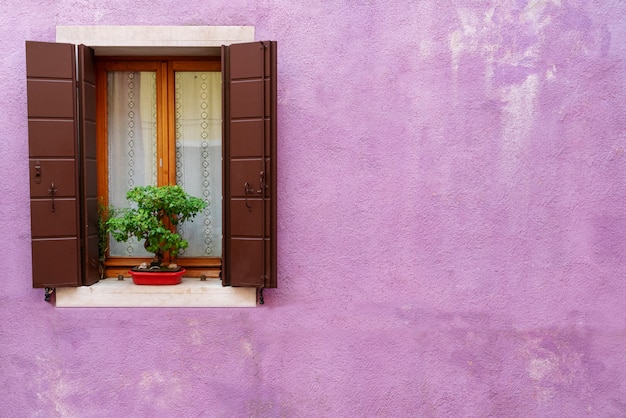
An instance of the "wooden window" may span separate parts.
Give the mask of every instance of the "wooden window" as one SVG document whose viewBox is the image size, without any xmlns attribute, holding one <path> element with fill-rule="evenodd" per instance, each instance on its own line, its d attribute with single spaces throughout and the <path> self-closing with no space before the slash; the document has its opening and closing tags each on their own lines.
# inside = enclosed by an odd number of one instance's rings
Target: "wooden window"
<svg viewBox="0 0 626 418">
<path fill-rule="evenodd" d="M 107 163 L 109 150 L 108 109 L 101 99 L 106 66 L 145 65 L 148 72 L 154 71 L 157 108 L 156 137 L 157 184 L 177 182 L 175 141 L 171 139 L 176 137 L 175 101 L 168 100 L 177 93 L 171 80 L 177 72 L 206 71 L 205 65 L 217 65 L 215 61 L 144 60 L 142 64 L 120 60 L 116 63 L 102 61 L 96 82 L 93 51 L 81 45 L 77 59 L 74 45 L 27 42 L 27 63 L 32 235 L 33 249 L 33 287 L 46 287 L 90 285 L 97 280 L 97 207 L 96 189 L 105 199 L 109 197 Z M 224 285 L 276 288 L 276 42 L 254 42 L 221 47 L 222 91 L 222 198 L 223 249 L 221 258 L 189 257 L 183 262 L 197 274 L 220 274 Z M 112 258 L 109 262 L 110 272 L 125 270 L 129 260 Z M 48 219 L 41 221 L 43 208 L 49 208 Z M 60 226 L 49 230 L 41 227 L 50 223 Z M 64 85 L 69 92 L 56 92 Z"/>
<path fill-rule="evenodd" d="M 155 185 L 180 184 L 191 194 L 202 198 L 208 203 L 207 208 L 192 221 L 181 226 L 178 231 L 191 245 L 175 260 L 188 270 L 188 276 L 218 277 L 220 273 L 222 246 L 222 183 L 221 156 L 222 152 L 221 105 L 221 62 L 219 57 L 201 59 L 150 59 L 136 60 L 109 58 L 99 60 L 97 67 L 98 105 L 98 131 L 99 189 L 102 202 L 118 207 L 126 206 L 125 194 L 131 187 L 151 184 Z M 111 240 L 106 264 L 108 277 L 123 274 L 131 267 L 151 256 L 136 241 L 121 243 Z"/>
</svg>

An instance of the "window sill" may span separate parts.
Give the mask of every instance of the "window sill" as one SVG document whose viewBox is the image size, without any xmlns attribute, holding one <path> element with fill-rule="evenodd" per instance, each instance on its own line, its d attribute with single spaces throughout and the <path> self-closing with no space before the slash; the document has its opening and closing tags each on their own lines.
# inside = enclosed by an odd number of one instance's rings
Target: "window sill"
<svg viewBox="0 0 626 418">
<path fill-rule="evenodd" d="M 208 279 L 204 281 L 194 278 L 184 278 L 181 284 L 169 286 L 160 286 L 138 285 L 133 284 L 131 279 L 119 280 L 115 278 L 107 278 L 93 285 L 74 288 L 56 288 L 56 307 L 256 307 L 256 288 L 246 288 L 223 287 L 220 279 Z"/>
</svg>

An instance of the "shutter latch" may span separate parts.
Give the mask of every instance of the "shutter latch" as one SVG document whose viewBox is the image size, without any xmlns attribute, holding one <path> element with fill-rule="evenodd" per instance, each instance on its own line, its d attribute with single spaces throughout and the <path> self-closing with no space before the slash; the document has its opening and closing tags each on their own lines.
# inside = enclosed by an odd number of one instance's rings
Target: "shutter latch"
<svg viewBox="0 0 626 418">
<path fill-rule="evenodd" d="M 259 173 L 260 177 L 259 184 L 260 182 L 260 187 L 257 191 L 257 194 L 263 194 L 265 190 L 266 187 L 265 182 L 265 173 L 266 172 L 262 171 Z"/>
<path fill-rule="evenodd" d="M 254 192 L 249 182 L 245 182 L 244 185 L 244 193 L 245 201 L 245 205 L 250 211 L 252 208 L 252 207 L 248 202 L 248 194 L 250 194 Z"/>
<path fill-rule="evenodd" d="M 50 187 L 48 190 L 48 191 L 51 196 L 51 212 L 55 212 L 54 196 L 55 194 L 58 190 L 54 185 L 54 182 L 52 182 Z"/>
<path fill-rule="evenodd" d="M 41 182 L 41 165 L 39 161 L 37 161 L 34 168 L 35 168 L 35 171 L 34 180 L 36 184 L 40 184 Z"/>
<path fill-rule="evenodd" d="M 45 289 L 44 300 L 47 302 L 49 302 L 52 294 L 53 294 L 55 290 L 54 288 L 50 288 L 46 287 Z"/>
</svg>

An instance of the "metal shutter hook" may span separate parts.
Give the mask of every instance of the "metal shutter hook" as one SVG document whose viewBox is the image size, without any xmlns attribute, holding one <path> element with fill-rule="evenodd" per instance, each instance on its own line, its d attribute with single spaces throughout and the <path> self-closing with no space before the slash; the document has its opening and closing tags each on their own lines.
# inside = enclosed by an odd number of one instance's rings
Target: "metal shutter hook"
<svg viewBox="0 0 626 418">
<path fill-rule="evenodd" d="M 48 190 L 48 191 L 51 196 L 51 212 L 55 212 L 54 196 L 55 194 L 58 190 L 59 189 L 55 188 L 54 184 L 52 181 L 51 186 Z"/>
<path fill-rule="evenodd" d="M 264 191 L 266 187 L 265 182 L 265 175 L 264 171 L 261 171 L 260 174 L 260 179 L 259 181 L 260 185 L 260 189 L 257 190 L 257 194 L 263 194 Z"/>
<path fill-rule="evenodd" d="M 247 197 L 249 193 L 253 193 L 253 189 L 250 187 L 250 183 L 249 182 L 245 182 L 244 187 L 245 205 L 248 209 L 252 209 L 252 207 L 248 202 Z"/>
</svg>

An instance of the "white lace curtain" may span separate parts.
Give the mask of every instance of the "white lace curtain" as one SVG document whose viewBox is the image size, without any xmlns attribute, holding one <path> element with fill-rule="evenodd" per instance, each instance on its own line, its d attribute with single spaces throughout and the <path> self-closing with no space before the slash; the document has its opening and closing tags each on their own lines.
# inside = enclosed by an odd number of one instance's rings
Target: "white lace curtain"
<svg viewBox="0 0 626 418">
<path fill-rule="evenodd" d="M 178 256 L 221 256 L 222 219 L 221 194 L 221 74 L 217 72 L 176 72 L 175 77 L 175 118 L 176 182 L 190 194 L 205 200 L 208 204 L 205 210 L 191 221 L 179 225 L 178 232 L 189 241 L 189 247 Z M 157 177 L 156 114 L 156 76 L 154 72 L 109 72 L 108 76 L 109 204 L 118 207 L 128 206 L 125 195 L 130 188 L 141 185 L 156 185 Z M 110 255 L 118 256 L 149 257 L 141 242 L 118 243 L 111 238 Z"/>
</svg>

